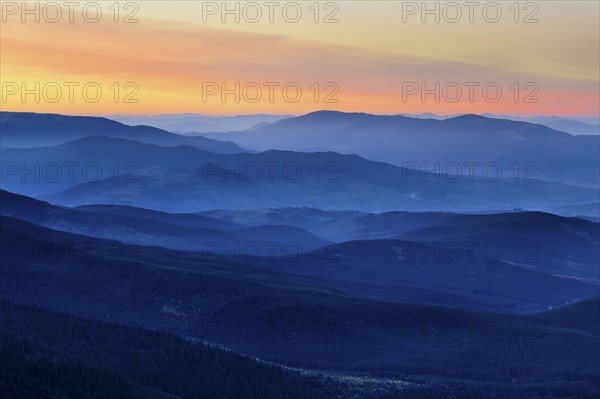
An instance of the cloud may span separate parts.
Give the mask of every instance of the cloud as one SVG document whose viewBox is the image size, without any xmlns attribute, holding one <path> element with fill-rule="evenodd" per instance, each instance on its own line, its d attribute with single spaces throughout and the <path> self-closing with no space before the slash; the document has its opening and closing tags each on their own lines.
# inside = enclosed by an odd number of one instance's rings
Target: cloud
<svg viewBox="0 0 600 399">
<path fill-rule="evenodd" d="M 559 111 L 569 99 L 569 112 L 592 114 L 597 107 L 597 81 L 562 79 L 546 74 L 543 69 L 517 72 L 505 65 L 499 66 L 403 54 L 401 49 L 383 51 L 356 46 L 325 43 L 316 40 L 279 34 L 248 32 L 191 23 L 153 19 L 145 19 L 138 24 L 116 24 L 108 21 L 92 24 L 83 22 L 50 24 L 3 23 L 1 66 L 4 80 L 55 81 L 99 81 L 109 86 L 114 81 L 139 83 L 141 100 L 136 110 L 151 112 L 196 112 L 199 105 L 216 113 L 234 113 L 252 110 L 259 112 L 300 112 L 333 106 L 315 103 L 309 88 L 315 82 L 334 82 L 340 87 L 338 109 L 386 113 L 403 112 L 502 112 L 521 113 L 530 111 L 538 114 Z M 500 104 L 459 102 L 423 102 L 415 97 L 410 103 L 401 103 L 403 82 L 427 82 L 427 87 L 433 87 L 435 83 L 472 82 L 499 82 L 506 91 L 512 83 L 536 82 L 540 87 L 540 103 L 525 105 L 508 101 Z M 280 82 L 298 82 L 307 93 L 298 104 L 284 102 L 251 104 L 223 103 L 219 100 L 210 104 L 201 104 L 202 82 L 225 82 L 233 88 L 233 82 Z M 117 104 L 107 104 L 101 112 L 122 112 Z M 24 109 L 29 104 L 11 104 Z"/>
</svg>

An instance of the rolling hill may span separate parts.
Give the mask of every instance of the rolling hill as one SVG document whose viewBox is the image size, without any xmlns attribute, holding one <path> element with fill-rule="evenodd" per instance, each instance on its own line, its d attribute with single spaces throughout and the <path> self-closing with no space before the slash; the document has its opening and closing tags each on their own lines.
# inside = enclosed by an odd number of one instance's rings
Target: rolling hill
<svg viewBox="0 0 600 399">
<path fill-rule="evenodd" d="M 236 131 L 245 130 L 260 124 L 272 122 L 289 117 L 289 115 L 268 115 L 264 114 L 252 115 L 222 116 L 211 116 L 196 114 L 176 114 L 172 115 L 140 116 L 116 115 L 107 117 L 113 120 L 130 125 L 145 125 L 152 126 L 172 132 L 190 135 L 190 132 L 207 133 L 205 132 Z"/>
<path fill-rule="evenodd" d="M 331 242 L 378 240 L 401 240 L 443 248 L 464 247 L 478 256 L 503 260 L 527 268 L 567 277 L 596 280 L 600 277 L 595 266 L 599 263 L 600 229 L 599 224 L 584 220 L 534 212 L 520 212 L 473 215 L 433 212 L 390 212 L 379 214 L 315 210 L 303 208 L 234 210 L 230 211 L 209 211 L 198 214 L 172 214 L 127 206 L 107 205 L 82 206 L 75 208 L 57 207 L 41 201 L 0 190 L 0 213 L 59 230 L 101 238 L 116 239 L 125 243 L 162 246 L 168 248 L 200 251 L 214 249 L 214 244 L 227 247 L 256 244 L 263 248 L 270 243 L 278 243 L 280 247 L 290 243 L 307 252 Z"/>
<path fill-rule="evenodd" d="M 272 149 L 303 151 L 333 151 L 345 154 L 357 154 L 368 159 L 386 162 L 401 166 L 409 166 L 424 170 L 430 170 L 450 176 L 458 172 L 468 176 L 494 176 L 498 173 L 505 178 L 534 179 L 557 181 L 578 186 L 599 187 L 600 182 L 598 149 L 600 145 L 600 136 L 574 136 L 540 125 L 523 122 L 472 115 L 465 115 L 442 120 L 365 114 L 328 111 L 319 111 L 294 118 L 289 118 L 241 132 L 205 134 L 211 138 L 231 140 L 242 146 L 261 151 Z"/>
<path fill-rule="evenodd" d="M 242 397 L 246 398 L 285 397 L 302 399 L 310 397 L 325 398 L 325 393 L 319 391 L 323 383 L 316 377 L 310 377 L 225 350 L 172 335 L 118 324 L 88 320 L 45 309 L 0 301 L 0 351 L 4 360 L 0 366 L 0 384 L 3 388 L 2 397 L 121 398 L 176 399 L 206 397 Z M 330 390 L 342 389 L 344 385 L 340 384 Z"/>
<path fill-rule="evenodd" d="M 246 248 L 256 244 L 261 250 L 271 242 L 293 243 L 307 250 L 327 241 L 297 227 L 282 225 L 269 225 L 251 226 L 239 225 L 195 214 L 171 214 L 139 208 L 109 205 L 87 206 L 72 208 L 60 207 L 41 201 L 0 190 L 0 214 L 15 217 L 53 229 L 94 237 L 112 239 L 131 244 L 161 246 L 173 249 L 203 251 L 215 250 L 215 248 L 241 246 Z"/>
<path fill-rule="evenodd" d="M 505 397 L 509 391 L 519 396 L 554 398 L 575 393 L 598 394 L 596 382 L 600 373 L 596 356 L 600 338 L 573 325 L 568 328 L 556 328 L 554 323 L 547 324 L 537 315 L 510 315 L 434 306 L 413 305 L 363 298 L 305 282 L 292 276 L 246 265 L 215 263 L 184 253 L 142 247 L 132 248 L 117 243 L 53 231 L 11 218 L 2 217 L 2 253 L 13 255 L 8 262 L 2 259 L 0 298 L 21 304 L 43 306 L 76 316 L 158 330 L 222 345 L 240 352 L 285 365 L 354 373 L 363 371 L 418 382 L 470 391 L 472 397 Z M 89 358 L 93 365 L 100 353 L 107 364 L 119 364 L 122 357 L 119 341 L 109 330 L 113 327 L 79 325 L 64 319 L 49 323 L 41 334 L 32 320 L 45 325 L 43 314 L 27 319 L 19 308 L 2 321 L 9 325 L 13 334 L 36 339 L 58 348 L 68 348 L 71 355 Z M 148 335 L 121 327 L 121 334 L 140 334 L 126 339 L 127 349 L 137 353 L 144 370 L 153 353 L 135 351 Z M 110 368 L 125 371 L 131 362 Z M 178 381 L 153 379 L 154 383 L 166 384 Z M 95 342 L 91 347 L 81 346 L 87 338 Z M 183 359 L 194 359 L 191 347 Z M 59 333 L 69 326 L 75 326 L 70 333 Z M 172 360 L 163 356 L 157 366 Z M 74 347 L 68 342 L 77 339 L 78 345 Z M 140 373 L 138 378 L 149 378 Z"/>
<path fill-rule="evenodd" d="M 54 114 L 46 114 L 15 112 L 0 112 L 0 141 L 3 147 L 12 148 L 26 148 L 57 145 L 89 136 L 102 136 L 126 139 L 165 146 L 178 146 L 187 145 L 196 147 L 203 150 L 218 153 L 238 153 L 245 151 L 234 143 L 199 137 L 187 137 L 174 134 L 151 126 L 129 126 L 106 118 L 82 116 L 69 116 Z"/>
<path fill-rule="evenodd" d="M 333 153 L 304 153 L 285 151 L 267 151 L 256 154 L 213 154 L 190 146 L 164 147 L 128 140 L 105 137 L 88 137 L 57 146 L 26 149 L 10 149 L 2 152 L 4 166 L 2 188 L 9 191 L 37 197 L 62 205 L 110 204 L 127 205 L 171 212 L 185 213 L 216 209 L 283 207 L 305 206 L 333 210 L 354 210 L 374 212 L 397 210 L 421 211 L 428 210 L 462 212 L 508 210 L 515 208 L 546 210 L 560 206 L 567 208 L 593 203 L 598 199 L 598 191 L 548 182 L 523 183 L 507 179 L 492 181 L 484 179 L 447 181 L 438 175 L 406 169 L 384 163 L 369 161 L 358 156 Z"/>
</svg>

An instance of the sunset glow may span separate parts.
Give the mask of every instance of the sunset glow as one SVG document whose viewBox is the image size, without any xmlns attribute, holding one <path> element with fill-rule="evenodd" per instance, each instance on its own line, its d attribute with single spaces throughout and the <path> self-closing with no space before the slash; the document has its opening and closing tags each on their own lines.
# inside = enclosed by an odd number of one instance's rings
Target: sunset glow
<svg viewBox="0 0 600 399">
<path fill-rule="evenodd" d="M 412 15 L 402 2 L 336 2 L 338 9 L 325 9 L 322 2 L 317 24 L 311 2 L 301 2 L 302 18 L 296 23 L 287 22 L 276 8 L 270 24 L 263 8 L 262 19 L 254 24 L 243 19 L 254 18 L 250 8 L 243 11 L 248 2 L 239 2 L 240 23 L 235 23 L 235 15 L 225 15 L 201 2 L 139 2 L 134 10 L 121 5 L 117 24 L 110 2 L 102 2 L 102 19 L 92 24 L 81 17 L 81 6 L 74 11 L 74 23 L 68 20 L 69 11 L 63 7 L 62 18 L 56 23 L 46 21 L 52 11 L 39 4 L 40 22 L 12 6 L 22 3 L 2 2 L 1 48 L 2 110 L 92 114 L 154 114 L 158 113 L 247 114 L 257 113 L 300 114 L 320 109 L 388 114 L 430 112 L 440 114 L 477 113 L 597 116 L 599 107 L 599 2 L 587 1 L 540 3 L 534 16 L 538 23 L 517 22 L 508 2 L 502 2 L 502 19 L 495 23 L 487 22 L 476 10 L 472 24 L 466 14 L 456 23 L 447 22 L 451 9 L 441 14 L 440 23 L 421 23 L 421 14 Z M 517 19 L 521 20 L 536 10 L 521 9 Z M 88 83 L 97 83 L 85 95 L 81 90 Z M 122 23 L 129 13 L 138 23 Z M 322 23 L 329 14 L 338 23 Z M 103 90 L 96 103 L 95 88 Z M 69 99 L 69 84 L 74 91 Z M 231 93 L 223 96 L 222 87 Z M 422 89 L 431 92 L 423 97 Z M 497 98 L 497 87 L 503 91 Z M 55 93 L 59 85 L 62 95 Z"/>
</svg>

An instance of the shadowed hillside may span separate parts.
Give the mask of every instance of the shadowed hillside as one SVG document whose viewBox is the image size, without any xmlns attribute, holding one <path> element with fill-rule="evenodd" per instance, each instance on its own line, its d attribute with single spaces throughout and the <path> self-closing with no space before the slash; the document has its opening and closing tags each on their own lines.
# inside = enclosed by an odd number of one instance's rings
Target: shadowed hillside
<svg viewBox="0 0 600 399">
<path fill-rule="evenodd" d="M 553 398 L 560 392 L 594 392 L 589 384 L 600 374 L 593 349 L 599 345 L 600 338 L 583 331 L 548 326 L 536 317 L 477 312 L 441 307 L 397 304 L 344 294 L 330 287 L 317 288 L 314 282 L 250 265 L 214 263 L 209 259 L 155 248 L 129 247 L 116 243 L 53 231 L 10 218 L 2 217 L 2 254 L 9 254 L 10 259 L 3 259 L 0 291 L 3 299 L 57 309 L 74 315 L 113 322 L 134 324 L 220 344 L 260 358 L 291 366 L 370 373 L 420 381 L 425 378 L 431 383 L 455 380 L 486 392 L 498 392 L 495 397 L 504 397 L 508 385 L 524 394 L 545 392 L 545 397 Z M 546 385 L 552 379 L 556 387 Z"/>
</svg>

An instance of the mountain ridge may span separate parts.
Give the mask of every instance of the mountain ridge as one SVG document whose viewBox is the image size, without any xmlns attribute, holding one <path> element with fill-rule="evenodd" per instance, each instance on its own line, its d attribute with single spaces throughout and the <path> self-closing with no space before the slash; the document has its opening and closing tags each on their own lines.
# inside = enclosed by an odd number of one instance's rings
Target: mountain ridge
<svg viewBox="0 0 600 399">
<path fill-rule="evenodd" d="M 469 164 L 475 165 L 477 175 L 484 173 L 489 164 L 525 176 L 589 187 L 600 187 L 600 157 L 596 150 L 600 145 L 600 136 L 574 136 L 542 125 L 470 114 L 442 120 L 413 118 L 400 115 L 376 115 L 361 113 L 346 113 L 335 111 L 317 111 L 302 116 L 289 118 L 241 132 L 217 133 L 206 133 L 206 137 L 230 140 L 248 148 L 260 151 L 273 148 L 300 151 L 328 150 L 340 153 L 355 153 L 367 159 L 382 161 L 399 166 L 411 165 L 424 170 L 435 169 L 437 164 L 442 171 L 451 166 L 450 173 L 455 173 L 456 165 L 460 167 L 459 174 L 470 173 Z"/>
<path fill-rule="evenodd" d="M 181 136 L 164 130 L 149 126 L 130 126 L 107 118 L 87 116 L 68 116 L 57 114 L 45 114 L 22 112 L 14 112 L 0 111 L 0 125 L 2 132 L 0 138 L 3 147 L 29 148 L 44 145 L 51 146 L 64 143 L 89 136 L 106 136 L 133 140 L 152 144 L 173 146 L 178 145 L 191 145 L 208 151 L 224 153 L 232 153 L 245 152 L 242 148 L 231 142 L 209 139 L 203 136 L 191 137 Z"/>
</svg>

